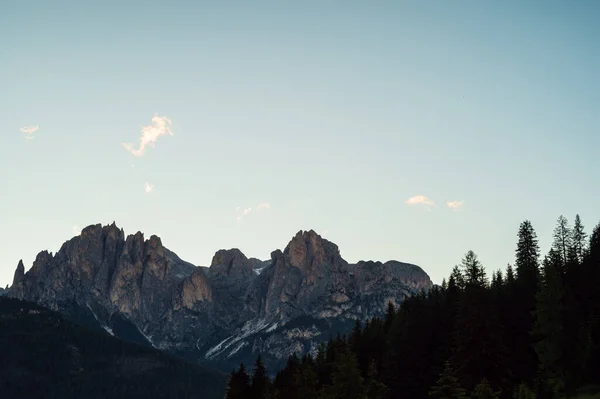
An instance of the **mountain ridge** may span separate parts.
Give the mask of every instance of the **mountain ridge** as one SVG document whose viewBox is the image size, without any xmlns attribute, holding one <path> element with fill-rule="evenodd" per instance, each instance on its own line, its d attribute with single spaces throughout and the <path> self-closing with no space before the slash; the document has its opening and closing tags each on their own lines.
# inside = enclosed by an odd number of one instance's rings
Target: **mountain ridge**
<svg viewBox="0 0 600 399">
<path fill-rule="evenodd" d="M 125 334 L 137 337 L 136 341 L 202 362 L 220 362 L 230 365 L 261 352 L 267 362 L 277 363 L 293 352 L 315 351 L 317 343 L 325 340 L 335 331 L 346 331 L 356 318 L 365 319 L 384 313 L 387 302 L 399 303 L 404 298 L 432 286 L 429 276 L 418 266 L 395 261 L 381 262 L 366 261 L 350 264 L 342 258 L 337 245 L 323 238 L 313 230 L 297 232 L 283 250 L 274 250 L 267 261 L 247 257 L 237 248 L 216 251 L 209 267 L 196 266 L 179 258 L 175 253 L 163 246 L 160 238 L 153 234 L 147 240 L 141 232 L 127 236 L 114 222 L 106 227 L 99 224 L 86 227 L 80 234 L 64 243 L 55 255 L 43 250 L 26 273 L 22 261 L 17 267 L 9 296 L 32 301 L 71 316 L 95 322 L 103 329 L 117 335 Z"/>
</svg>

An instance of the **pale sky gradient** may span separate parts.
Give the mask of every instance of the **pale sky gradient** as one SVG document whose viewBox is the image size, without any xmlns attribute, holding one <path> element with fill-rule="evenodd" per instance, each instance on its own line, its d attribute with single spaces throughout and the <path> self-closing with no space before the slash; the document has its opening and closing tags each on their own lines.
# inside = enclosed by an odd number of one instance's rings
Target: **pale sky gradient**
<svg viewBox="0 0 600 399">
<path fill-rule="evenodd" d="M 159 234 L 165 245 L 193 264 L 208 265 L 217 249 L 238 247 L 248 256 L 268 259 L 272 250 L 283 247 L 299 229 L 314 229 L 338 245 L 347 261 L 395 259 L 419 264 L 439 283 L 471 248 L 489 270 L 513 261 L 519 222 L 529 217 L 546 251 L 557 216 L 580 214 L 588 232 L 600 219 L 600 1 L 217 1 L 15 1 L 3 4 L 0 20 L 0 285 L 10 284 L 19 258 L 29 268 L 39 250 L 55 251 L 78 230 L 90 224 L 116 222 L 128 233 Z"/>
</svg>

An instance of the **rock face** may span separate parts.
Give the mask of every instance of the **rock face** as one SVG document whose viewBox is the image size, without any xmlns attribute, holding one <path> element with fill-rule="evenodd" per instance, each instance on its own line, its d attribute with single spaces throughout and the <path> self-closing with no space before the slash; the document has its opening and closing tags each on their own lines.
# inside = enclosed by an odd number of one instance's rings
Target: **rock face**
<svg viewBox="0 0 600 399">
<path fill-rule="evenodd" d="M 276 366 L 294 352 L 314 351 L 317 345 L 339 331 L 348 331 L 356 318 L 363 319 L 383 314 L 388 302 L 400 303 L 405 297 L 429 288 L 433 285 L 426 273 L 418 266 L 397 262 L 360 262 L 355 265 L 348 264 L 340 255 L 338 247 L 312 231 L 299 232 L 283 250 L 274 251 L 269 262 L 247 257 L 237 249 L 221 250 L 216 253 L 209 268 L 195 266 L 182 260 L 162 245 L 160 238 L 153 236 L 146 240 L 142 233 L 126 236 L 114 223 L 110 226 L 92 225 L 83 230 L 81 235 L 66 242 L 54 256 L 46 251 L 40 252 L 27 274 L 21 261 L 18 265 L 9 295 L 38 303 L 63 313 L 78 321 L 101 328 L 114 335 L 170 351 L 201 362 L 211 362 L 228 370 L 232 365 L 250 361 L 260 352 L 267 363 Z"/>
</svg>

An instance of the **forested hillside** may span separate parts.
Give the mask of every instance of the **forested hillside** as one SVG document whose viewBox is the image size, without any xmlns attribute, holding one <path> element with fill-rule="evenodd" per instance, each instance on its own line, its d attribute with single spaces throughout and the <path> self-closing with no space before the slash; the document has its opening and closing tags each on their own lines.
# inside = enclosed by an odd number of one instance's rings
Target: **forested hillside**
<svg viewBox="0 0 600 399">
<path fill-rule="evenodd" d="M 181 398 L 216 399 L 225 396 L 226 375 L 184 361 L 157 350 L 122 341 L 107 334 L 95 331 L 72 323 L 57 313 L 28 302 L 2 297 L 0 301 L 0 398 L 129 398 Z"/>
<path fill-rule="evenodd" d="M 362 325 L 358 321 L 351 335 L 330 340 L 314 356 L 290 357 L 285 368 L 270 380 L 259 356 L 251 371 L 242 366 L 231 374 L 227 398 L 340 399 L 364 398 L 457 399 L 472 397 L 480 399 L 508 398 L 521 399 L 569 397 L 600 382 L 600 224 L 588 239 L 578 215 L 572 228 L 562 215 L 558 220 L 551 249 L 542 259 L 536 234 L 531 223 L 525 220 L 519 227 L 515 262 L 503 271 L 487 272 L 473 251 L 469 251 L 443 284 L 404 301 L 398 310 L 390 305 L 385 319 L 372 319 Z"/>
</svg>

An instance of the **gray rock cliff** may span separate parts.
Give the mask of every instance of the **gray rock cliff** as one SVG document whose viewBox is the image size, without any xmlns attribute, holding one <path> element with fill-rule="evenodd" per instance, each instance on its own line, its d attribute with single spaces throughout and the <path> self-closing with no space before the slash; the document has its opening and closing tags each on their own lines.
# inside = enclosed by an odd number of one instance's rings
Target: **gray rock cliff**
<svg viewBox="0 0 600 399">
<path fill-rule="evenodd" d="M 371 261 L 348 264 L 341 256 L 338 247 L 312 231 L 298 232 L 283 250 L 275 250 L 267 261 L 246 257 L 239 249 L 220 250 L 215 254 L 209 268 L 195 266 L 183 260 L 162 245 L 160 238 L 154 235 L 146 240 L 141 232 L 127 236 L 114 224 L 106 226 L 98 225 L 87 226 L 79 235 L 66 242 L 55 255 L 45 251 L 40 252 L 27 274 L 21 261 L 17 267 L 9 296 L 35 302 L 89 324 L 94 324 L 111 334 L 157 347 L 202 362 L 220 363 L 225 368 L 242 360 L 249 361 L 260 351 L 271 364 L 283 361 L 290 353 L 313 351 L 318 343 L 329 338 L 330 334 L 349 329 L 356 318 L 363 319 L 383 314 L 389 300 L 397 304 L 406 297 L 432 286 L 431 280 L 419 266 L 392 261 L 384 263 Z"/>
</svg>

